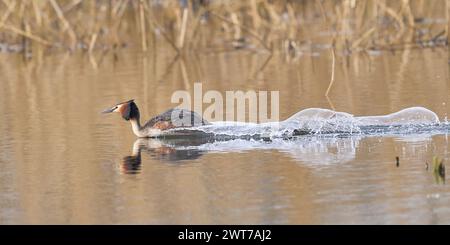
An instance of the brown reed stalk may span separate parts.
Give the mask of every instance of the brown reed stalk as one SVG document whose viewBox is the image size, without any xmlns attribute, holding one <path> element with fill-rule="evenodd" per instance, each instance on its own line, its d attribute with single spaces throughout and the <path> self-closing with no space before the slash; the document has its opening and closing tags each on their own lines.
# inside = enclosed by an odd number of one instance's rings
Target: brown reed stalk
<svg viewBox="0 0 450 245">
<path fill-rule="evenodd" d="M 186 31 L 188 20 L 189 11 L 188 8 L 184 8 L 182 12 L 182 19 L 180 31 L 179 37 L 178 48 L 181 49 L 183 48 L 186 34 Z"/>
<path fill-rule="evenodd" d="M 89 45 L 88 52 L 91 56 L 92 54 L 92 52 L 95 46 L 96 40 L 97 42 L 98 33 L 94 33 L 91 37 L 91 39 Z"/>
<path fill-rule="evenodd" d="M 77 38 L 76 34 L 73 30 L 70 24 L 65 17 L 64 14 L 59 6 L 56 2 L 55 0 L 50 0 L 50 2 L 58 17 L 63 24 L 64 25 L 64 29 L 61 31 L 64 32 L 67 30 L 71 39 L 71 44 L 72 42 L 71 49 L 75 49 Z"/>
<path fill-rule="evenodd" d="M 48 46 L 52 46 L 52 43 L 39 37 L 32 34 L 24 31 L 13 26 L 7 25 L 8 24 L 3 24 L 0 28 L 3 28 L 12 31 L 12 32 L 17 34 L 28 38 L 33 40 L 37 42 Z"/>
<path fill-rule="evenodd" d="M 139 5 L 140 27 L 141 25 L 141 34 L 142 50 L 145 52 L 147 49 L 146 33 L 145 22 L 144 3 L 143 0 L 140 0 Z"/>
<path fill-rule="evenodd" d="M 32 1 L 32 4 L 35 17 L 37 26 L 40 27 L 42 26 L 42 16 L 41 11 L 39 7 L 37 2 L 36 1 Z"/>
<path fill-rule="evenodd" d="M 164 30 L 164 28 L 158 24 L 155 18 L 152 18 L 151 10 L 148 10 L 147 18 L 146 18 L 147 20 L 153 28 L 153 29 L 157 29 L 161 32 L 160 33 L 166 42 L 168 42 L 173 49 L 177 52 L 177 55 L 180 54 L 180 51 L 176 44 L 174 43 L 166 33 Z"/>
<path fill-rule="evenodd" d="M 250 29 L 238 23 L 239 24 L 241 29 L 248 33 L 254 38 L 259 41 L 262 46 L 267 50 L 270 51 L 272 50 L 270 46 L 268 46 L 265 42 L 257 33 Z M 234 25 L 233 21 L 231 21 L 224 17 L 213 12 L 210 13 L 210 14 L 225 22 L 229 23 Z"/>
<path fill-rule="evenodd" d="M 332 46 L 331 44 L 330 50 L 332 58 L 332 65 L 330 81 L 327 89 L 325 93 L 325 98 L 326 96 L 327 100 L 334 111 L 334 106 L 330 99 L 328 98 L 329 92 L 330 92 L 333 85 L 334 85 L 335 75 L 335 65 L 336 61 L 335 48 L 335 37 L 333 37 L 332 42 Z M 323 21 L 329 26 L 328 20 L 325 13 L 323 4 L 322 4 L 321 0 L 318 0 L 319 5 L 321 10 Z"/>
<path fill-rule="evenodd" d="M 329 93 L 330 92 L 332 87 L 334 83 L 335 77 L 335 64 L 336 62 L 334 44 L 333 47 L 331 49 L 332 58 L 332 62 L 331 75 L 329 85 L 326 91 L 325 96 L 328 97 Z"/>
</svg>

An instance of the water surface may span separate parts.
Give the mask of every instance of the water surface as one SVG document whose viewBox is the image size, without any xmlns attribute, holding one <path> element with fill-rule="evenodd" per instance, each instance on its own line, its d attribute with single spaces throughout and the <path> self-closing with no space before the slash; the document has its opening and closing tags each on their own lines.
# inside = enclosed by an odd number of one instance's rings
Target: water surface
<svg viewBox="0 0 450 245">
<path fill-rule="evenodd" d="M 9 55 L 0 56 L 0 206 L 0 224 L 302 224 L 450 224 L 450 189 L 444 180 L 425 167 L 435 155 L 449 162 L 449 134 L 410 132 L 401 134 L 331 137 L 307 136 L 287 141 L 280 139 L 269 141 L 242 140 L 213 142 L 164 140 L 136 140 L 129 124 L 116 115 L 105 116 L 98 112 L 112 104 L 134 98 L 140 109 L 143 120 L 172 107 L 170 97 L 175 90 L 192 90 L 194 82 L 202 81 L 204 90 L 280 90 L 280 119 L 284 120 L 300 110 L 308 108 L 326 108 L 350 113 L 357 116 L 384 115 L 409 107 L 422 106 L 434 111 L 442 122 L 446 121 L 450 108 L 447 50 L 441 49 L 408 50 L 394 53 L 384 52 L 374 55 L 354 54 L 350 56 L 338 56 L 335 83 L 328 99 L 324 95 L 330 78 L 331 60 L 326 51 L 318 56 L 303 56 L 296 62 L 287 62 L 282 54 L 269 55 L 263 52 L 240 51 L 219 53 L 202 53 L 175 59 L 171 49 L 163 46 L 146 54 L 131 50 L 118 54 L 117 60 L 109 52 L 103 57 L 96 53 L 97 70 L 86 54 L 63 54 L 48 56 L 41 61 L 24 62 L 21 56 Z M 400 166 L 396 166 L 396 156 L 400 158 Z"/>
</svg>

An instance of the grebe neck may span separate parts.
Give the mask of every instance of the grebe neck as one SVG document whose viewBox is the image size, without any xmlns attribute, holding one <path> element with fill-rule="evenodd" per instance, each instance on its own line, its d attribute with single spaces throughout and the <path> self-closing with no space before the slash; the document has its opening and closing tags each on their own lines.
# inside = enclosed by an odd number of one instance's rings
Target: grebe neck
<svg viewBox="0 0 450 245">
<path fill-rule="evenodd" d="M 143 127 L 141 127 L 139 118 L 132 118 L 130 120 L 132 127 L 133 132 L 136 136 L 141 137 L 146 137 L 145 131 Z"/>
</svg>

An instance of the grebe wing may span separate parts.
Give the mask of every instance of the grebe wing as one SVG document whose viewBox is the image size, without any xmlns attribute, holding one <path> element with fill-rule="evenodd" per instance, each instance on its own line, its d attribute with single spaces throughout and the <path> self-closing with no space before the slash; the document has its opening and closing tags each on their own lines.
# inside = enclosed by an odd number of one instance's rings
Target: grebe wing
<svg viewBox="0 0 450 245">
<path fill-rule="evenodd" d="M 156 126 L 157 127 L 163 123 L 166 125 L 170 125 L 169 128 L 184 127 L 198 126 L 210 124 L 195 112 L 188 110 L 184 109 L 180 109 L 174 108 L 175 109 L 170 109 L 154 117 L 147 122 L 144 127 L 152 127 Z"/>
</svg>

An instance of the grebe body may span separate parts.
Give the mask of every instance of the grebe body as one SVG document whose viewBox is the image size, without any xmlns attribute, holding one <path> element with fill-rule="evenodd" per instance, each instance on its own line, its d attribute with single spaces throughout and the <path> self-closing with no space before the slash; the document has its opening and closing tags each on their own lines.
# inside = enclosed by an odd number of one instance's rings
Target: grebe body
<svg viewBox="0 0 450 245">
<path fill-rule="evenodd" d="M 133 132 L 136 136 L 141 138 L 150 137 L 158 137 L 166 130 L 177 128 L 183 128 L 210 124 L 195 112 L 189 110 L 176 108 L 170 109 L 152 118 L 142 126 L 140 123 L 140 115 L 139 110 L 134 100 L 128 100 L 130 101 L 123 102 L 105 110 L 101 113 L 109 113 L 116 112 L 120 113 L 123 119 L 131 122 Z"/>
</svg>

